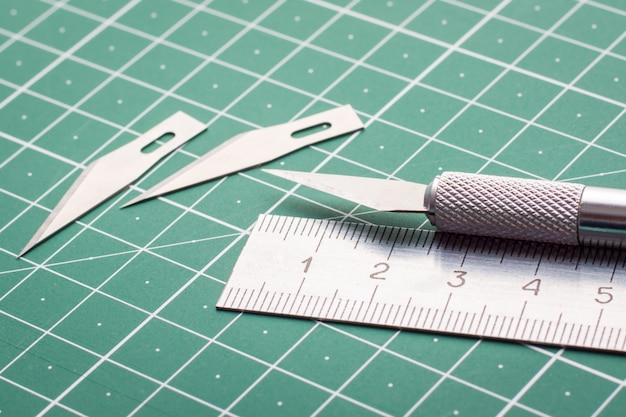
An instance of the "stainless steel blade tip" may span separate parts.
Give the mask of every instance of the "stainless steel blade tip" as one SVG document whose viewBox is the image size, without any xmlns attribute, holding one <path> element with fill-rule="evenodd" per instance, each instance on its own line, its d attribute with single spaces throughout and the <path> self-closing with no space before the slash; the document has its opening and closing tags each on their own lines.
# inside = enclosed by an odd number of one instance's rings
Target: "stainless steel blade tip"
<svg viewBox="0 0 626 417">
<path fill-rule="evenodd" d="M 423 212 L 428 211 L 425 201 L 426 185 L 411 182 L 362 177 L 281 170 L 265 169 L 263 171 L 344 199 L 352 201 L 380 211 Z"/>
</svg>

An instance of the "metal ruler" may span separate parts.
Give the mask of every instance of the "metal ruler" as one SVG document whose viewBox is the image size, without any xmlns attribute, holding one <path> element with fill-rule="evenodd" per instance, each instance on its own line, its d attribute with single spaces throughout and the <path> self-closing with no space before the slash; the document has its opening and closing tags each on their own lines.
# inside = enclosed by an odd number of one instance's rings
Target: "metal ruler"
<svg viewBox="0 0 626 417">
<path fill-rule="evenodd" d="M 262 215 L 257 222 L 217 303 L 217 308 L 334 321 L 504 339 L 543 344 L 568 346 L 626 352 L 626 252 L 603 248 L 576 247 L 437 233 L 433 231 L 268 215 Z"/>
</svg>

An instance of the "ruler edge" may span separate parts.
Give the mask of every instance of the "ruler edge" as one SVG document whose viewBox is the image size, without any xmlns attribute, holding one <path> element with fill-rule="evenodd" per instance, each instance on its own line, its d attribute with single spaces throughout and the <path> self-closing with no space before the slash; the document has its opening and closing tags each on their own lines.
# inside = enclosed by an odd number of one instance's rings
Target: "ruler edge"
<svg viewBox="0 0 626 417">
<path fill-rule="evenodd" d="M 251 229 L 243 248 L 238 257 L 226 283 L 216 302 L 215 310 L 222 311 L 256 314 L 271 317 L 278 317 L 305 320 L 370 327 L 385 329 L 393 329 L 399 331 L 417 332 L 454 337 L 470 338 L 539 346 L 564 348 L 571 349 L 621 355 L 626 354 L 626 340 L 623 349 L 576 344 L 558 343 L 526 338 L 492 336 L 474 332 L 463 333 L 459 332 L 433 329 L 424 327 L 388 325 L 372 322 L 343 320 L 339 319 L 322 317 L 318 315 L 290 314 L 247 308 L 237 308 L 225 306 L 225 295 L 238 264 L 251 236 L 259 232 L 266 219 L 278 219 L 277 221 L 284 219 L 308 220 L 328 224 L 363 225 L 371 227 L 382 227 L 391 229 L 426 232 L 434 237 L 439 236 L 443 239 L 447 236 L 464 236 L 496 242 L 513 242 L 513 244 L 523 244 L 532 246 L 569 248 L 574 251 L 595 250 L 607 250 L 613 252 L 618 252 L 618 256 L 626 257 L 626 253 L 615 249 L 607 248 L 586 248 L 582 246 L 567 246 L 550 243 L 521 241 L 513 239 L 493 238 L 478 236 L 450 234 L 434 230 L 408 227 L 385 225 L 379 225 L 329 219 L 320 219 L 292 216 L 269 214 L 260 214 Z"/>
</svg>

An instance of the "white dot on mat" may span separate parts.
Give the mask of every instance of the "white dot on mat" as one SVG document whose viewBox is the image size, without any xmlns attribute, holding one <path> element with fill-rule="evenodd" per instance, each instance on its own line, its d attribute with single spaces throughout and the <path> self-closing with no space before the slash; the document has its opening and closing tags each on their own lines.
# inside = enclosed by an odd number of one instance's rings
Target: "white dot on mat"
<svg viewBox="0 0 626 417">
<path fill-rule="evenodd" d="M 571 392 L 569 391 L 565 391 L 564 395 L 568 397 L 571 396 Z"/>
<path fill-rule="evenodd" d="M 161 64 L 159 68 L 162 70 L 165 70 L 166 69 L 166 65 L 165 64 Z"/>
<path fill-rule="evenodd" d="M 273 108 L 272 107 L 272 104 L 270 103 L 269 103 L 265 106 L 269 109 Z"/>
<path fill-rule="evenodd" d="M 150 16 L 152 19 L 156 19 L 158 15 L 156 12 L 152 12 L 150 15 Z"/>
<path fill-rule="evenodd" d="M 462 78 L 466 77 L 465 76 L 465 74 L 463 73 L 459 73 L 459 77 Z"/>
<path fill-rule="evenodd" d="M 46 300 L 45 297 L 41 297 L 43 298 L 40 298 L 40 301 L 44 302 Z"/>
<path fill-rule="evenodd" d="M 350 40 L 353 40 L 354 39 L 354 35 L 353 34 L 349 34 L 347 38 Z"/>
<path fill-rule="evenodd" d="M 215 377 L 215 379 L 220 379 L 221 377 L 221 375 L 220 374 L 216 374 Z"/>
<path fill-rule="evenodd" d="M 454 416 L 458 416 L 459 414 L 459 410 L 453 410 L 453 414 Z"/>
<path fill-rule="evenodd" d="M 27 176 L 31 177 L 33 175 L 32 172 L 28 172 L 27 175 Z"/>
<path fill-rule="evenodd" d="M 282 401 L 278 401 L 277 404 L 277 406 L 281 407 L 283 404 L 283 402 Z"/>
<path fill-rule="evenodd" d="M 391 382 L 387 384 L 388 389 L 389 388 L 393 388 L 393 382 L 392 384 Z"/>
<path fill-rule="evenodd" d="M 517 93 L 517 97 L 521 98 L 523 95 L 523 93 L 519 92 Z"/>
<path fill-rule="evenodd" d="M 78 136 L 77 135 L 73 135 L 72 139 L 74 140 L 78 140 Z"/>
<path fill-rule="evenodd" d="M 598 28 L 598 25 L 594 23 L 594 24 L 591 25 L 591 29 L 595 30 L 596 29 Z"/>
<path fill-rule="evenodd" d="M 115 51 L 115 47 L 114 45 L 110 45 L 108 48 L 108 51 L 112 52 Z"/>
<path fill-rule="evenodd" d="M 248 4 L 248 0 L 242 0 L 243 5 L 244 4 Z"/>
<path fill-rule="evenodd" d="M 613 81 L 615 82 L 619 82 L 619 77 L 614 77 Z"/>
<path fill-rule="evenodd" d="M 21 60 L 17 60 L 15 64 L 15 65 L 19 67 L 20 66 L 22 65 L 22 61 Z"/>
<path fill-rule="evenodd" d="M 389 1 L 386 3 L 387 7 L 393 7 L 394 3 L 391 1 Z"/>
<path fill-rule="evenodd" d="M 109 396 L 110 398 L 111 394 L 110 392 L 106 392 L 105 394 L 108 398 Z"/>
<path fill-rule="evenodd" d="M 582 114 L 581 113 L 577 113 L 576 117 L 579 118 L 583 117 L 582 116 Z"/>
<path fill-rule="evenodd" d="M 285 164 L 284 160 L 283 162 L 282 160 L 279 164 L 282 166 L 286 165 Z"/>
<path fill-rule="evenodd" d="M 384 149 L 384 145 L 380 145 L 379 148 L 379 149 L 383 150 Z"/>
<path fill-rule="evenodd" d="M 70 85 L 72 84 L 72 80 L 68 79 L 65 81 L 65 84 L 69 86 Z"/>
<path fill-rule="evenodd" d="M 330 357 L 329 356 L 325 356 L 324 359 L 325 361 L 329 361 Z"/>
<path fill-rule="evenodd" d="M 267 330 L 263 330 L 263 332 L 262 332 L 264 335 L 269 333 L 268 332 Z"/>
<path fill-rule="evenodd" d="M 202 36 L 204 37 L 208 36 L 208 32 L 207 30 L 203 30 L 201 33 Z"/>
<path fill-rule="evenodd" d="M 498 369 L 503 369 L 504 365 L 502 364 L 498 364 Z"/>
<path fill-rule="evenodd" d="M 11 9 L 10 11 L 10 15 L 12 16 L 16 16 L 17 14 L 17 10 L 15 9 Z"/>
<path fill-rule="evenodd" d="M 440 340 L 437 338 L 433 338 L 433 342 L 436 343 Z"/>
<path fill-rule="evenodd" d="M 60 32 L 58 33 L 65 33 L 66 30 L 65 27 L 59 27 L 58 31 Z"/>
<path fill-rule="evenodd" d="M 368 88 L 364 88 L 363 91 L 363 93 L 368 93 L 369 91 L 369 89 Z"/>
<path fill-rule="evenodd" d="M 539 155 L 542 155 L 543 153 L 542 149 L 541 151 L 540 149 L 538 152 Z"/>
<path fill-rule="evenodd" d="M 99 321 L 96 325 L 98 326 L 96 327 L 101 327 L 102 325 L 101 321 L 100 323 Z"/>
<path fill-rule="evenodd" d="M 146 285 L 150 284 L 150 282 L 151 281 L 147 280 L 145 282 Z"/>
<path fill-rule="evenodd" d="M 426 110 L 423 108 L 421 108 L 420 111 L 420 113 L 425 113 Z"/>
<path fill-rule="evenodd" d="M 237 200 L 236 202 L 237 204 L 241 204 L 241 200 Z"/>
<path fill-rule="evenodd" d="M 140 217 L 138 216 L 136 217 L 135 218 L 136 221 L 140 220 Z"/>
<path fill-rule="evenodd" d="M 294 19 L 295 22 L 299 22 L 301 21 L 301 17 L 299 16 L 295 16 Z"/>
<path fill-rule="evenodd" d="M 160 352 L 160 348 L 156 347 L 158 348 L 155 348 L 155 352 L 159 353 Z"/>
<path fill-rule="evenodd" d="M 497 41 L 498 44 L 501 44 L 505 41 L 501 38 L 498 38 Z"/>
<path fill-rule="evenodd" d="M 22 120 L 25 120 L 29 117 L 25 114 L 23 114 L 21 117 Z"/>
<path fill-rule="evenodd" d="M 539 5 L 535 5 L 534 8 L 535 11 L 539 11 L 541 10 L 541 6 Z"/>
<path fill-rule="evenodd" d="M 203 309 L 208 309 L 208 305 L 203 305 Z"/>
<path fill-rule="evenodd" d="M 448 21 L 446 19 L 442 19 L 441 21 L 441 25 L 445 25 L 443 26 L 447 25 Z"/>
<path fill-rule="evenodd" d="M 50 365 L 46 368 L 49 370 L 52 370 L 53 367 Z"/>
<path fill-rule="evenodd" d="M 118 99 L 117 101 L 118 102 L 116 103 L 121 105 L 123 102 L 123 100 L 122 99 Z"/>
<path fill-rule="evenodd" d="M 484 133 L 484 130 L 483 129 L 479 129 L 478 132 L 480 134 Z"/>
<path fill-rule="evenodd" d="M 438 171 L 442 171 L 443 169 L 443 167 L 438 167 Z"/>
<path fill-rule="evenodd" d="M 213 89 L 216 89 L 220 86 L 216 83 L 214 83 L 212 86 Z"/>
<path fill-rule="evenodd" d="M 258 55 L 262 52 L 258 49 L 255 49 L 254 52 L 255 55 Z"/>
<path fill-rule="evenodd" d="M 404 59 L 407 59 L 409 56 L 409 54 L 407 53 L 405 53 L 402 55 Z"/>
<path fill-rule="evenodd" d="M 557 63 L 560 63 L 560 58 L 558 57 L 556 57 L 554 61 Z"/>
</svg>

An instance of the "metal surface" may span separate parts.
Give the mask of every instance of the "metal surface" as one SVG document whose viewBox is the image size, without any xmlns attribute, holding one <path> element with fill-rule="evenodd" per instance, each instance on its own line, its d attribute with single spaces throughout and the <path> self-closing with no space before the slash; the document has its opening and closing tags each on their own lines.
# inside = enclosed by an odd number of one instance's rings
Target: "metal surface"
<svg viewBox="0 0 626 417">
<path fill-rule="evenodd" d="M 313 144 L 362 129 L 363 125 L 351 106 L 346 105 L 287 123 L 277 125 L 240 134 L 227 141 L 153 187 L 140 196 L 125 204 L 124 208 L 142 201 L 208 181 L 226 175 L 262 164 L 299 149 Z M 312 130 L 310 134 L 306 134 L 308 130 Z"/>
<path fill-rule="evenodd" d="M 557 182 L 472 174 L 447 172 L 441 175 L 435 193 L 435 206 L 431 208 L 434 213 L 433 223 L 439 230 L 447 232 L 549 242 L 574 245 L 578 245 L 578 213 L 583 185 Z"/>
<path fill-rule="evenodd" d="M 217 308 L 427 331 L 486 337 L 535 343 L 626 352 L 626 328 L 622 317 L 626 316 L 625 254 L 607 249 L 494 239 L 431 232 L 421 230 L 266 215 L 259 218 L 217 303 Z"/>
<path fill-rule="evenodd" d="M 348 200 L 355 201 L 377 210 L 384 211 L 426 212 L 428 208 L 425 203 L 424 198 L 427 186 L 411 182 L 375 179 L 362 177 L 356 177 L 341 175 L 313 173 L 282 170 L 265 169 L 266 172 Z"/>
<path fill-rule="evenodd" d="M 474 235 L 528 240 L 571 245 L 585 244 L 604 245 L 621 245 L 626 239 L 626 191 L 617 189 L 588 187 L 578 184 L 451 172 L 440 175 L 428 186 L 407 182 L 348 176 L 273 170 L 266 170 L 270 173 L 334 195 L 383 211 L 405 211 L 426 212 L 430 221 L 441 231 Z"/>
<path fill-rule="evenodd" d="M 22 256 L 31 249 L 69 224 L 94 208 L 132 183 L 162 158 L 206 129 L 202 123 L 182 112 L 177 112 L 133 141 L 105 155 L 89 164 L 60 201 L 55 208 L 18 256 Z M 172 134 L 175 136 L 157 148 L 148 152 L 146 148 L 159 139 Z"/>
<path fill-rule="evenodd" d="M 582 243 L 601 243 L 622 245 L 626 240 L 626 190 L 617 190 L 609 188 L 599 187 L 586 187 L 582 195 L 580 208 L 579 225 L 579 238 Z"/>
</svg>

